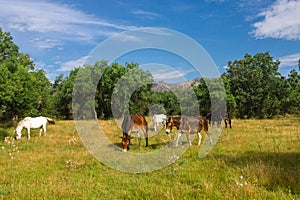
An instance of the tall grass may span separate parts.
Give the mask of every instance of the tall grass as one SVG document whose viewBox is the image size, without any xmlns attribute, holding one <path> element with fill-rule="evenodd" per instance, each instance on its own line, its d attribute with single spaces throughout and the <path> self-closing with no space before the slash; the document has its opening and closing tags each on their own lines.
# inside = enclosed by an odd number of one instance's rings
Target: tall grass
<svg viewBox="0 0 300 200">
<path fill-rule="evenodd" d="M 59 121 L 54 125 L 49 125 L 46 137 L 38 137 L 38 131 L 32 131 L 32 138 L 28 141 L 25 133 L 20 141 L 14 141 L 10 137 L 0 143 L 0 199 L 7 199 L 300 199 L 300 135 L 299 118 L 291 119 L 261 120 L 233 120 L 233 129 L 224 129 L 218 142 L 209 155 L 202 159 L 197 158 L 200 147 L 194 146 L 190 147 L 181 158 L 174 163 L 160 170 L 149 173 L 139 174 L 126 173 L 112 169 L 96 160 L 83 146 L 72 121 Z M 140 149 L 137 148 L 137 140 L 133 138 L 133 151 L 150 151 L 161 148 L 174 138 L 175 130 L 171 138 L 162 131 L 157 134 L 151 132 L 152 136 L 149 141 L 150 147 L 144 147 L 144 140 Z M 112 120 L 98 122 L 112 142 L 120 147 L 120 138 L 121 132 Z M 4 130 L 9 133 L 13 132 L 13 128 Z"/>
</svg>

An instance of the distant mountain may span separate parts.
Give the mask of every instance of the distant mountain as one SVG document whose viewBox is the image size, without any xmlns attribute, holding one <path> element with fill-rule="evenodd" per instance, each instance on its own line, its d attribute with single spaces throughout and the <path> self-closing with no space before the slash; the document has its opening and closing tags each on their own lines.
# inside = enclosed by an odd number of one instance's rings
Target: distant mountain
<svg viewBox="0 0 300 200">
<path fill-rule="evenodd" d="M 190 85 L 194 85 L 197 86 L 200 82 L 200 78 L 196 78 L 193 80 L 189 80 L 184 82 L 172 83 L 167 83 L 163 81 L 155 82 L 153 85 L 152 90 L 155 91 L 162 92 L 172 90 L 170 89 L 178 87 L 182 88 L 186 88 L 192 86 Z"/>
<path fill-rule="evenodd" d="M 152 85 L 152 90 L 155 91 L 160 92 L 169 91 L 171 88 L 171 84 L 169 84 L 163 81 L 158 81 L 160 82 L 154 82 L 153 87 Z"/>
</svg>

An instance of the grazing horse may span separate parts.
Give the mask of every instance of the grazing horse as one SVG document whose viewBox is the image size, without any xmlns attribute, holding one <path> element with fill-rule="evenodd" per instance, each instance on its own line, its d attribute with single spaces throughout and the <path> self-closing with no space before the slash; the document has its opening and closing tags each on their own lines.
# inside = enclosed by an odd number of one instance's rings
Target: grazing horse
<svg viewBox="0 0 300 200">
<path fill-rule="evenodd" d="M 203 129 L 204 130 L 208 136 L 210 141 L 211 146 L 212 144 L 212 140 L 209 134 L 208 129 L 208 124 L 207 120 L 203 117 L 188 117 L 183 115 L 181 116 L 171 116 L 167 119 L 166 126 L 166 133 L 169 134 L 174 125 L 177 128 L 178 132 L 176 139 L 176 146 L 178 146 L 178 141 L 182 134 L 183 133 L 185 132 L 189 144 L 191 147 L 190 134 L 195 133 L 197 132 L 198 136 L 198 147 L 201 143 L 202 138 L 200 133 Z"/>
<path fill-rule="evenodd" d="M 227 128 L 227 123 L 228 123 L 230 128 L 232 128 L 231 123 L 231 118 L 229 113 L 227 112 L 226 112 L 224 121 L 225 123 L 225 128 Z"/>
<path fill-rule="evenodd" d="M 215 111 L 214 116 L 212 119 L 212 115 L 210 111 L 206 116 L 205 118 L 210 122 L 211 128 L 216 122 L 218 127 L 221 127 L 222 122 L 224 119 L 225 127 L 226 128 L 227 128 L 227 124 L 229 124 L 230 129 L 231 127 L 231 118 L 229 113 L 227 112 L 226 111 L 225 116 L 220 113 L 222 112 L 216 112 Z"/>
<path fill-rule="evenodd" d="M 153 122 L 153 127 L 155 132 L 156 132 L 158 127 L 160 123 L 165 127 L 165 124 L 167 117 L 165 114 L 154 114 L 152 118 Z"/>
<path fill-rule="evenodd" d="M 26 128 L 28 133 L 28 141 L 30 138 L 30 128 L 35 129 L 39 128 L 40 129 L 40 133 L 39 136 L 43 135 L 42 134 L 42 130 L 44 130 L 44 134 L 46 137 L 46 126 L 47 122 L 52 123 L 50 124 L 55 124 L 54 120 L 50 118 L 39 116 L 41 117 L 34 117 L 36 118 L 28 117 L 27 117 L 20 121 L 17 126 L 15 130 L 16 136 L 16 140 L 19 140 L 21 137 L 21 132 L 23 128 Z"/>
<path fill-rule="evenodd" d="M 209 123 L 211 127 L 213 127 L 215 123 L 218 126 L 216 127 L 221 127 L 222 121 L 222 116 L 220 112 L 215 112 L 214 111 L 213 116 L 212 118 L 212 114 L 210 111 L 205 117 L 208 121 L 208 125 Z"/>
<path fill-rule="evenodd" d="M 146 148 L 148 145 L 148 125 L 146 120 L 144 116 L 139 114 L 131 114 L 129 115 L 125 115 L 122 124 L 123 136 L 121 137 L 122 139 L 123 151 L 125 152 L 130 149 L 129 148 L 131 136 L 131 132 L 135 129 L 138 129 L 138 136 L 139 148 L 140 146 L 141 140 L 139 131 L 141 128 L 143 132 L 146 140 Z"/>
</svg>

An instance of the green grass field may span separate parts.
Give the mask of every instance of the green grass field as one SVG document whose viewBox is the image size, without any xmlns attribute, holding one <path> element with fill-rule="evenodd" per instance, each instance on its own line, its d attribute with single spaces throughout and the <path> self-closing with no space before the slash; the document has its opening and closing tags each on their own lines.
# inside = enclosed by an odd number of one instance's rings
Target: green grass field
<svg viewBox="0 0 300 200">
<path fill-rule="evenodd" d="M 101 163 L 88 152 L 81 142 L 74 125 L 73 121 L 59 121 L 54 125 L 48 125 L 47 137 L 38 137 L 38 130 L 32 131 L 32 138 L 28 141 L 24 129 L 22 139 L 16 142 L 10 138 L 0 142 L 0 199 L 231 199 L 300 199 L 300 118 L 290 118 L 288 119 L 262 120 L 233 120 L 233 129 L 224 129 L 218 142 L 210 153 L 203 159 L 197 158 L 200 147 L 194 146 L 190 147 L 176 162 L 160 170 L 147 173 L 135 174 L 118 171 Z M 149 140 L 150 147 L 145 148 L 143 139 L 141 149 L 137 149 L 137 140 L 133 139 L 132 151 L 151 151 L 166 145 L 171 139 L 162 131 Z M 99 121 L 101 127 L 107 129 L 107 135 L 114 144 L 121 145 L 121 131 L 115 126 L 113 121 Z M 13 128 L 0 130 L 12 134 Z"/>
</svg>

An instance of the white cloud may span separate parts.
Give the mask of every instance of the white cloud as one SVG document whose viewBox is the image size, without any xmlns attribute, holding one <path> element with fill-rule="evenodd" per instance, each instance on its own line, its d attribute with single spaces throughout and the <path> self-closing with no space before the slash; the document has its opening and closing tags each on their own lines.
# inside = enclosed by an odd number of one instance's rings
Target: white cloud
<svg viewBox="0 0 300 200">
<path fill-rule="evenodd" d="M 281 64 L 280 62 L 280 67 L 294 67 L 298 65 L 298 62 L 300 58 L 300 53 L 298 53 L 296 54 L 288 55 L 280 58 L 277 60 L 280 60 Z"/>
<path fill-rule="evenodd" d="M 61 64 L 61 67 L 56 71 L 70 71 L 75 68 L 78 67 L 82 66 L 81 67 L 85 64 L 86 64 L 86 62 L 88 58 L 88 56 L 83 56 L 85 57 L 82 57 L 76 60 L 67 61 L 67 62 Z"/>
<path fill-rule="evenodd" d="M 33 39 L 32 41 L 36 47 L 44 49 L 50 48 L 59 47 L 62 45 L 60 41 L 55 39 L 38 38 L 37 38 Z"/>
<path fill-rule="evenodd" d="M 9 0 L 11 1 L 0 0 L 0 18 L 1 24 L 10 30 L 20 32 L 24 34 L 28 33 L 32 34 L 39 34 L 39 41 L 43 41 L 45 43 L 38 46 L 41 48 L 52 48 L 58 45 L 59 47 L 62 43 L 57 40 L 66 41 L 64 40 L 87 41 L 91 41 L 97 36 L 110 36 L 118 32 L 135 28 L 134 26 L 128 26 L 112 23 L 98 18 L 93 15 L 88 14 L 76 9 L 70 5 L 48 2 L 49 1 L 21 0 Z M 48 39 L 41 39 L 44 37 Z"/>
<path fill-rule="evenodd" d="M 140 65 L 141 68 L 146 71 L 149 71 L 152 75 L 155 81 L 177 82 L 182 82 L 186 80 L 185 76 L 186 76 L 190 73 L 192 73 L 196 71 L 193 69 L 187 69 L 186 67 L 180 66 L 174 67 L 176 66 L 171 66 L 163 64 L 157 63 L 146 63 L 148 64 L 144 64 Z"/>
<path fill-rule="evenodd" d="M 173 69 L 172 71 L 168 70 L 158 70 L 152 73 L 153 76 L 155 80 L 162 80 L 175 79 L 184 77 L 187 73 L 186 71 L 182 71 L 176 70 Z"/>
<path fill-rule="evenodd" d="M 140 10 L 133 10 L 131 13 L 135 15 L 138 15 L 149 19 L 153 19 L 161 16 L 160 15 L 160 14 L 153 12 L 146 11 L 142 10 L 138 9 Z"/>
<path fill-rule="evenodd" d="M 291 40 L 300 40 L 300 0 L 277 0 L 275 3 L 259 14 L 257 17 L 261 17 L 264 19 L 253 24 L 254 29 L 252 33 L 256 38 L 277 38 Z"/>
</svg>

